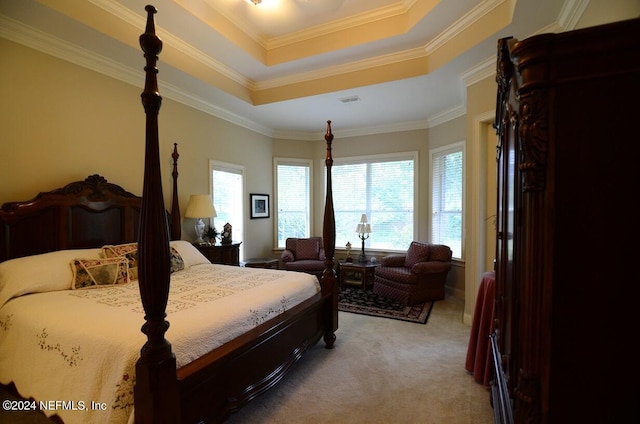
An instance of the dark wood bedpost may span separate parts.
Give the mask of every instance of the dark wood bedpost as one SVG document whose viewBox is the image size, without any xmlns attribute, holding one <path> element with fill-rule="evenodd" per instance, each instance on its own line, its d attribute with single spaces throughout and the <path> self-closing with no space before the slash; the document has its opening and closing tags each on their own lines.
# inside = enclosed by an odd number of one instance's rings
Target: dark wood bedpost
<svg viewBox="0 0 640 424">
<path fill-rule="evenodd" d="M 140 292 L 146 320 L 141 330 L 147 337 L 147 341 L 142 348 L 140 357 L 136 364 L 136 381 L 134 390 L 135 404 L 135 417 L 137 423 L 179 423 L 179 402 L 176 372 L 176 361 L 169 342 L 164 337 L 170 323 L 165 320 L 170 281 L 170 262 L 169 233 L 163 196 L 159 152 L 158 127 L 158 115 L 162 99 L 158 90 L 156 65 L 163 43 L 155 34 L 154 16 L 156 9 L 152 6 L 146 6 L 147 18 L 145 33 L 140 36 L 140 43 L 146 59 L 145 71 L 146 75 L 144 91 L 141 96 L 146 115 L 145 162 L 143 192 L 138 241 L 138 267 Z"/>
<path fill-rule="evenodd" d="M 177 185 L 178 173 L 177 163 L 179 156 L 177 148 L 177 143 L 174 143 L 174 150 L 172 154 L 173 164 L 172 178 L 173 188 L 172 200 L 171 219 L 171 240 L 181 240 L 181 220 Z"/>
<path fill-rule="evenodd" d="M 325 161 L 326 167 L 326 196 L 323 227 L 323 239 L 325 254 L 325 268 L 323 272 L 321 283 L 323 296 L 330 295 L 325 306 L 327 309 L 325 316 L 326 321 L 325 326 L 324 340 L 327 348 L 333 348 L 336 337 L 335 332 L 338 327 L 338 295 L 334 265 L 335 243 L 335 224 L 334 209 L 332 191 L 332 167 L 333 163 L 332 152 L 332 147 L 333 135 L 331 131 L 331 121 L 328 119 L 326 133 L 324 137 L 326 141 L 326 157 Z"/>
</svg>

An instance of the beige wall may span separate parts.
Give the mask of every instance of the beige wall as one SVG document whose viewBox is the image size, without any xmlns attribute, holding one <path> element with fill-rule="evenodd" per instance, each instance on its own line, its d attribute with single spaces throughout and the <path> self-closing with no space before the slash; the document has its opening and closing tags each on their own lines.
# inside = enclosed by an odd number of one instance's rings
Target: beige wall
<svg viewBox="0 0 640 424">
<path fill-rule="evenodd" d="M 0 126 L 2 133 L 2 153 L 0 157 L 0 202 L 31 199 L 40 191 L 53 189 L 96 173 L 136 194 L 141 195 L 144 163 L 145 116 L 140 98 L 144 77 L 143 70 L 144 62 L 141 55 L 140 87 L 135 87 L 0 38 L 0 67 L 2 74 L 0 81 Z M 245 166 L 246 203 L 250 192 L 271 193 L 271 139 L 170 100 L 163 99 L 159 117 L 159 129 L 165 202 L 169 208 L 171 201 L 171 172 L 173 143 L 177 142 L 179 151 L 179 189 L 181 210 L 184 211 L 190 194 L 209 192 L 209 160 L 213 159 Z M 269 252 L 264 241 L 270 240 L 272 228 L 269 220 L 247 220 L 244 224 L 249 237 L 243 243 L 246 257 L 261 256 Z M 192 220 L 186 218 L 183 222 L 183 239 L 195 240 Z"/>
<path fill-rule="evenodd" d="M 52 189 L 75 179 L 82 179 L 92 173 L 99 173 L 116 184 L 120 184 L 137 193 L 141 191 L 144 147 L 144 116 L 141 112 L 140 94 L 141 90 L 21 46 L 0 38 L 0 66 L 2 74 L 0 81 L 0 126 L 2 133 L 2 154 L 0 158 L 0 202 L 31 198 L 40 190 Z"/>
<path fill-rule="evenodd" d="M 636 0 L 590 0 L 585 10 L 576 26 L 576 29 L 609 23 L 632 18 L 640 17 L 640 1 Z"/>
<path fill-rule="evenodd" d="M 491 203 L 495 204 L 495 197 L 488 198 L 488 191 L 495 191 L 495 184 L 492 188 L 487 187 L 488 175 L 495 171 L 495 148 L 491 154 L 491 146 L 495 146 L 496 133 L 491 130 L 495 114 L 496 88 L 495 77 L 487 78 L 467 87 L 466 146 L 465 150 L 467 161 L 465 165 L 465 251 L 465 305 L 464 318 L 465 322 L 471 322 L 478 287 L 482 274 L 488 270 L 486 264 L 493 259 L 495 251 L 487 252 L 487 238 L 495 238 L 495 233 L 487 235 L 487 223 L 491 215 Z"/>
</svg>

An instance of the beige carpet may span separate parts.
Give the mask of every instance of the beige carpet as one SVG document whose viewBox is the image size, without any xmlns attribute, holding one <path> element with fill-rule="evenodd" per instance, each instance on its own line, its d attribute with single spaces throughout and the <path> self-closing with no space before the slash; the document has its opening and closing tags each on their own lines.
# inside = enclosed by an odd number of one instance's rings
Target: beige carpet
<svg viewBox="0 0 640 424">
<path fill-rule="evenodd" d="M 493 423 L 493 414 L 489 402 L 489 389 L 477 384 L 464 368 L 470 327 L 462 323 L 463 303 L 457 299 L 449 298 L 435 303 L 427 324 L 423 325 L 395 320 L 340 312 L 340 327 L 337 333 L 336 347 L 332 350 L 325 349 L 322 341 L 309 352 L 276 387 L 254 400 L 229 419 L 228 423 L 306 423 L 361 423 L 486 424 Z"/>
</svg>

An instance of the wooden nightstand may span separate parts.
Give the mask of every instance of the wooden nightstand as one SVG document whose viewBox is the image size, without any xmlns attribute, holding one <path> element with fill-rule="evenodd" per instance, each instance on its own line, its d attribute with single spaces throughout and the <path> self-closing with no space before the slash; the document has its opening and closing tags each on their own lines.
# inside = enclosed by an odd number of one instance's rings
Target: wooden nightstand
<svg viewBox="0 0 640 424">
<path fill-rule="evenodd" d="M 195 243 L 193 244 L 211 263 L 239 266 L 239 247 L 242 242 L 236 242 L 229 244 L 203 245 Z"/>
</svg>

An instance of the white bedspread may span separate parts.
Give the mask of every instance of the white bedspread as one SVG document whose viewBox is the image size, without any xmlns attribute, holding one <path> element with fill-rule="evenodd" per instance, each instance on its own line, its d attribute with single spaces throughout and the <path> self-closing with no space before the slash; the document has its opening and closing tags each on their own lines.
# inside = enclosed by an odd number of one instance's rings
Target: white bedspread
<svg viewBox="0 0 640 424">
<path fill-rule="evenodd" d="M 49 416 L 57 414 L 67 423 L 126 423 L 132 416 L 135 363 L 146 338 L 140 329 L 145 320 L 137 282 L 123 285 L 82 290 L 66 290 L 25 295 L 10 300 L 0 310 L 0 383 L 14 382 L 24 398 L 32 397 L 51 409 L 44 412 Z M 172 345 L 179 367 L 318 293 L 320 288 L 315 276 L 296 272 L 201 264 L 172 274 L 170 297 L 167 309 L 167 319 L 171 325 L 165 336 Z"/>
</svg>

